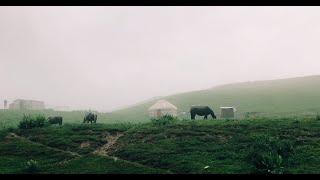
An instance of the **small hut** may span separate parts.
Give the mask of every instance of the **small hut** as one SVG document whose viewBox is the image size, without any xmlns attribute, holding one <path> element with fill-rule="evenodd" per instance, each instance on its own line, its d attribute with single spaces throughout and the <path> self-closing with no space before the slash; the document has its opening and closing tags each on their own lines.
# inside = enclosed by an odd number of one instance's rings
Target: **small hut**
<svg viewBox="0 0 320 180">
<path fill-rule="evenodd" d="M 165 100 L 160 100 L 158 101 L 148 109 L 150 118 L 158 118 L 165 115 L 170 115 L 176 117 L 177 115 L 177 107 L 172 104 L 169 102 Z"/>
<path fill-rule="evenodd" d="M 221 111 L 221 115 L 220 116 L 223 120 L 223 118 L 227 119 L 231 119 L 234 118 L 235 114 L 235 108 L 233 107 L 220 107 Z"/>
</svg>

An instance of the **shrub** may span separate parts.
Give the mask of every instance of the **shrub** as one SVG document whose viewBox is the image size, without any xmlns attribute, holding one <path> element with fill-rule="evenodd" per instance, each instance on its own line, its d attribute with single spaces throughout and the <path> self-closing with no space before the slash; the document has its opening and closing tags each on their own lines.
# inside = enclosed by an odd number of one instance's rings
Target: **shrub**
<svg viewBox="0 0 320 180">
<path fill-rule="evenodd" d="M 177 118 L 170 115 L 164 115 L 157 119 L 155 118 L 151 119 L 152 124 L 157 125 L 166 125 L 175 123 L 177 120 Z"/>
<path fill-rule="evenodd" d="M 13 132 L 14 130 L 14 128 L 10 127 L 9 129 L 8 127 L 8 132 Z"/>
<path fill-rule="evenodd" d="M 46 117 L 42 115 L 37 115 L 35 118 L 35 123 L 36 127 L 41 127 L 45 126 L 46 121 Z"/>
<path fill-rule="evenodd" d="M 288 163 L 289 158 L 290 158 L 294 151 L 292 142 L 285 140 L 280 140 L 280 139 L 267 136 L 259 136 L 254 138 L 254 142 L 251 148 L 248 156 L 248 160 L 252 163 L 255 169 L 255 173 L 272 174 L 280 174 L 284 173 L 285 167 Z"/>
<path fill-rule="evenodd" d="M 32 160 L 32 159 L 28 161 L 27 162 L 25 166 L 24 172 L 29 173 L 35 173 L 40 171 L 40 167 L 37 161 L 36 160 Z"/>
<path fill-rule="evenodd" d="M 21 129 L 29 129 L 37 127 L 43 127 L 45 125 L 46 121 L 46 120 L 45 116 L 41 115 L 38 115 L 34 117 L 30 115 L 23 115 L 23 117 L 21 121 L 19 123 L 18 127 Z"/>
<path fill-rule="evenodd" d="M 316 116 L 316 120 L 320 121 L 320 115 L 318 113 Z"/>
</svg>

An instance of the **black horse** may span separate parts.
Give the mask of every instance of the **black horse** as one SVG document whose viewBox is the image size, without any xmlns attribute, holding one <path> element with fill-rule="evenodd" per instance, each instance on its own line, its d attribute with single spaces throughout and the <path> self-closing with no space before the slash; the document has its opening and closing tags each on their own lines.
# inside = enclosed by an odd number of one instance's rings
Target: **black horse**
<svg viewBox="0 0 320 180">
<path fill-rule="evenodd" d="M 48 117 L 48 120 L 49 124 L 59 124 L 61 127 L 63 119 L 61 116 L 56 116 L 54 117 Z"/>
<path fill-rule="evenodd" d="M 85 122 L 90 123 L 88 122 L 92 123 L 92 122 L 96 123 L 97 119 L 97 114 L 91 113 L 93 112 L 89 112 L 89 113 L 85 115 L 83 123 L 87 123 Z"/>
<path fill-rule="evenodd" d="M 211 115 L 213 119 L 216 119 L 216 117 L 212 109 L 209 108 L 211 107 L 205 106 L 192 106 L 190 110 L 191 118 L 191 119 L 195 119 L 196 114 L 197 115 L 202 116 L 204 116 L 204 119 L 207 119 L 207 116 L 210 115 Z"/>
</svg>

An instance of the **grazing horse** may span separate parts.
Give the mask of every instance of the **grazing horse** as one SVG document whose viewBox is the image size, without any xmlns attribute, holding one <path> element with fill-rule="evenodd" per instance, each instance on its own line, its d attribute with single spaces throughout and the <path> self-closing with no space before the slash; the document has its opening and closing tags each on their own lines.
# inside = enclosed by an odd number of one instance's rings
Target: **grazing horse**
<svg viewBox="0 0 320 180">
<path fill-rule="evenodd" d="M 92 123 L 92 122 L 96 123 L 97 119 L 97 114 L 95 114 L 91 112 L 90 112 L 85 115 L 83 123 L 87 123 L 85 122 L 90 123 L 88 122 Z"/>
<path fill-rule="evenodd" d="M 54 117 L 48 117 L 48 120 L 49 124 L 59 124 L 61 127 L 63 119 L 61 116 L 56 116 Z"/>
<path fill-rule="evenodd" d="M 213 119 L 216 119 L 216 117 L 212 109 L 211 109 L 207 106 L 192 106 L 190 110 L 191 118 L 191 119 L 195 119 L 196 114 L 197 115 L 202 116 L 204 116 L 204 119 L 207 119 L 207 116 L 210 115 L 211 115 Z"/>
</svg>

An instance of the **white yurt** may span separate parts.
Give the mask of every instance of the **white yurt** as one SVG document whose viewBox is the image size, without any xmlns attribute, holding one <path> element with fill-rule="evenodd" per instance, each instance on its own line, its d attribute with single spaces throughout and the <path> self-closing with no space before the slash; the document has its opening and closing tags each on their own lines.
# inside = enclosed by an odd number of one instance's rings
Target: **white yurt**
<svg viewBox="0 0 320 180">
<path fill-rule="evenodd" d="M 169 102 L 165 100 L 159 100 L 148 109 L 150 118 L 158 118 L 165 115 L 170 115 L 176 117 L 177 115 L 177 107 L 172 104 Z"/>
</svg>

